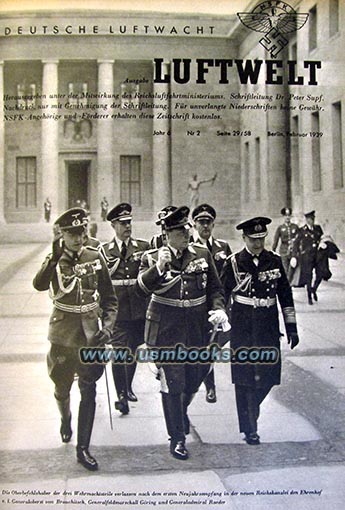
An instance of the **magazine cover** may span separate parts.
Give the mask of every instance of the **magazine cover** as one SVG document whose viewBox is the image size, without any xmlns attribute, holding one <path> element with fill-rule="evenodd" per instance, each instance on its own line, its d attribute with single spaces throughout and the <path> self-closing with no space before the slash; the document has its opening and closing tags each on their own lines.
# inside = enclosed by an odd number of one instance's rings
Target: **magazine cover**
<svg viewBox="0 0 345 510">
<path fill-rule="evenodd" d="M 344 0 L 204 0 L 24 1 L 2 0 L 0 7 L 0 338 L 1 429 L 0 508 L 86 508 L 241 509 L 292 508 L 341 510 L 345 501 L 344 392 L 344 236 L 345 232 L 344 119 Z"/>
</svg>

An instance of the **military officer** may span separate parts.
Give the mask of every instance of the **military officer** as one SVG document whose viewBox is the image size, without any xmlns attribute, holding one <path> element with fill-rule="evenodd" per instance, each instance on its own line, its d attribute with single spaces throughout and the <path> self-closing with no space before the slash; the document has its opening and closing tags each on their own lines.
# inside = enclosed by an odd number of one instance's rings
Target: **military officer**
<svg viewBox="0 0 345 510">
<path fill-rule="evenodd" d="M 216 267 L 219 275 L 226 259 L 231 253 L 230 245 L 225 241 L 220 239 L 215 239 L 212 234 L 214 228 L 216 216 L 216 210 L 208 204 L 204 203 L 195 208 L 192 213 L 192 218 L 194 221 L 194 231 L 192 240 L 203 245 L 207 246 L 212 255 Z M 214 370 L 214 365 L 206 377 L 204 381 L 206 388 L 206 401 L 210 403 L 214 403 L 217 401 L 215 381 Z"/>
<path fill-rule="evenodd" d="M 88 470 L 98 470 L 97 460 L 88 452 L 95 412 L 96 381 L 102 376 L 103 366 L 95 364 L 91 365 L 82 364 L 79 357 L 79 348 L 86 346 L 96 346 L 109 340 L 116 316 L 117 304 L 106 264 L 103 258 L 95 248 L 82 246 L 87 224 L 86 212 L 79 207 L 68 210 L 55 221 L 56 238 L 53 243 L 52 253 L 47 257 L 34 279 L 33 284 L 38 291 L 50 290 L 54 306 L 50 321 L 48 338 L 52 344 L 47 358 L 49 374 L 55 385 L 55 397 L 61 416 L 60 434 L 64 443 L 69 442 L 72 437 L 70 403 L 70 391 L 76 372 L 79 376 L 78 381 L 81 397 L 78 420 L 77 459 Z"/>
<path fill-rule="evenodd" d="M 162 224 L 162 219 L 163 217 L 163 221 L 167 215 L 171 212 L 175 211 L 178 208 L 175 206 L 167 206 L 163 208 L 157 214 L 158 218 L 156 222 L 155 221 L 156 225 L 161 226 Z M 158 233 L 160 234 L 155 234 L 151 239 L 149 244 L 151 249 L 152 248 L 159 248 L 164 245 L 163 240 L 163 238 L 162 233 Z"/>
<path fill-rule="evenodd" d="M 118 301 L 118 312 L 114 328 L 112 342 L 117 347 L 129 347 L 134 357 L 137 347 L 144 342 L 144 332 L 146 305 L 145 300 L 139 298 L 135 292 L 134 286 L 139 270 L 141 256 L 149 247 L 149 243 L 141 239 L 136 239 L 131 236 L 132 230 L 132 206 L 128 203 L 120 203 L 111 209 L 107 215 L 115 234 L 113 239 L 109 242 L 102 244 L 101 251 L 105 258 L 110 272 L 112 282 Z M 113 364 L 112 369 L 114 381 L 118 399 L 115 403 L 115 408 L 123 414 L 128 414 L 129 410 L 128 401 L 137 401 L 137 397 L 133 391 L 132 384 L 136 368 L 136 361 L 126 364 Z"/>
<path fill-rule="evenodd" d="M 292 292 L 279 255 L 264 248 L 268 225 L 272 220 L 265 217 L 256 217 L 239 224 L 236 228 L 243 231 L 244 249 L 230 256 L 227 260 L 222 271 L 221 279 L 224 285 L 226 299 L 232 296 L 231 319 L 231 344 L 232 352 L 237 353 L 242 349 L 273 348 L 278 358 L 274 364 L 262 363 L 236 363 L 237 358 L 231 361 L 232 381 L 235 385 L 236 400 L 240 431 L 245 434 L 245 441 L 251 445 L 259 444 L 260 440 L 257 430 L 257 422 L 261 403 L 274 385 L 280 384 L 281 371 L 280 348 L 280 335 L 277 302 L 277 297 L 282 309 L 288 341 L 292 349 L 299 343 Z"/>
<path fill-rule="evenodd" d="M 173 347 L 180 343 L 187 347 L 202 347 L 208 345 L 209 335 L 208 319 L 212 324 L 223 323 L 228 319 L 224 309 L 224 300 L 222 287 L 210 251 L 198 244 L 189 244 L 191 225 L 188 220 L 189 208 L 183 205 L 168 215 L 165 220 L 168 240 L 168 245 L 157 249 L 147 251 L 142 258 L 137 287 L 138 293 L 143 296 L 151 296 L 146 318 L 145 339 L 148 346 Z M 175 458 L 183 460 L 188 459 L 188 452 L 185 446 L 185 435 L 189 433 L 189 422 L 187 414 L 187 408 L 198 389 L 209 367 L 201 364 L 180 363 L 176 364 L 158 363 L 160 374 L 163 410 L 170 441 L 170 452 Z"/>
<path fill-rule="evenodd" d="M 275 233 L 272 248 L 275 252 L 280 241 L 279 253 L 282 259 L 283 266 L 290 282 L 290 261 L 292 256 L 292 252 L 294 240 L 297 235 L 299 228 L 297 224 L 291 222 L 292 209 L 289 207 L 285 207 L 281 209 L 281 213 L 284 218 L 284 223 L 278 226 Z"/>
<path fill-rule="evenodd" d="M 300 273 L 299 280 L 296 284 L 296 286 L 306 286 L 307 288 L 308 305 L 313 305 L 313 296 L 315 301 L 318 299 L 315 286 L 312 285 L 313 276 L 313 272 L 316 267 L 317 259 L 317 251 L 323 232 L 321 226 L 315 224 L 315 210 L 313 210 L 305 214 L 306 224 L 300 228 L 296 237 L 293 247 L 293 257 L 290 263 L 294 268 L 297 264 L 297 258 L 300 269 Z"/>
</svg>

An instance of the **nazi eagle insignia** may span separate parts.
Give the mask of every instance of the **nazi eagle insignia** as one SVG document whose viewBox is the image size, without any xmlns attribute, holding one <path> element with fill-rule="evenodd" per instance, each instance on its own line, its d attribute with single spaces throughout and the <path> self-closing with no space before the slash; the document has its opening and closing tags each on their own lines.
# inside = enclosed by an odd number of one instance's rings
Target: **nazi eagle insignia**
<svg viewBox="0 0 345 510">
<path fill-rule="evenodd" d="M 270 53 L 271 58 L 276 58 L 279 53 L 288 43 L 288 41 L 283 34 L 291 33 L 302 28 L 308 20 L 309 13 L 298 13 L 290 6 L 284 2 L 277 0 L 269 0 L 261 3 L 256 6 L 252 12 L 248 13 L 243 12 L 237 13 L 239 19 L 248 29 L 258 32 L 267 34 L 259 40 L 260 44 Z"/>
</svg>

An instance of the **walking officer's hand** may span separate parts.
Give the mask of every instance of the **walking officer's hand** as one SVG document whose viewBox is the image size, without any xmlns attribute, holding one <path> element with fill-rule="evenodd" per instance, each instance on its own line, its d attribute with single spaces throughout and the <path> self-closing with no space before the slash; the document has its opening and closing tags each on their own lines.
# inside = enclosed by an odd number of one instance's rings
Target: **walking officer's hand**
<svg viewBox="0 0 345 510">
<path fill-rule="evenodd" d="M 112 334 L 111 330 L 105 327 L 97 332 L 95 336 L 95 339 L 97 343 L 97 345 L 102 346 L 107 343 L 111 343 L 110 342 L 112 335 Z"/>
<path fill-rule="evenodd" d="M 61 233 L 60 235 L 55 237 L 52 244 L 52 261 L 57 262 L 60 258 L 63 252 L 64 248 L 64 242 L 62 238 Z"/>
<path fill-rule="evenodd" d="M 159 249 L 158 253 L 158 257 L 157 266 L 160 272 L 163 273 L 167 270 L 167 265 L 168 263 L 168 266 L 171 261 L 171 253 L 168 247 L 163 246 Z"/>
<path fill-rule="evenodd" d="M 208 312 L 209 316 L 208 321 L 212 323 L 213 325 L 225 323 L 228 321 L 228 317 L 225 311 L 223 310 L 212 310 Z"/>
<path fill-rule="evenodd" d="M 287 340 L 290 345 L 291 350 L 298 345 L 299 342 L 299 338 L 297 333 L 289 333 L 288 336 Z"/>
<path fill-rule="evenodd" d="M 292 257 L 290 261 L 290 265 L 294 270 L 297 266 L 297 259 L 296 257 Z"/>
</svg>

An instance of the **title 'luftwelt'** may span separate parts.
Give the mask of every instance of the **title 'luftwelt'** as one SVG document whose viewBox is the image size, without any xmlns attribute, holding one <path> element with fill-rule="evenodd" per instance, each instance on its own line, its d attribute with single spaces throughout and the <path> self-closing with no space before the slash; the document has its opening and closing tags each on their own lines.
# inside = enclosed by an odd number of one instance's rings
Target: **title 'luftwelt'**
<svg viewBox="0 0 345 510">
<path fill-rule="evenodd" d="M 190 59 L 173 59 L 171 63 L 171 75 L 163 69 L 164 59 L 156 58 L 154 61 L 154 83 L 169 83 L 173 81 L 180 84 L 188 83 L 191 79 L 192 65 L 196 71 L 196 84 L 206 84 L 206 74 L 211 73 L 218 72 L 219 80 L 219 84 L 229 84 L 228 78 L 229 68 L 237 73 L 241 84 L 257 84 L 260 74 L 264 73 L 266 77 L 265 84 L 278 85 L 285 83 L 289 85 L 319 85 L 316 77 L 317 69 L 321 69 L 321 61 L 303 61 L 304 74 L 297 70 L 297 61 L 291 60 L 286 61 L 278 60 L 207 59 L 196 59 L 195 62 Z"/>
</svg>

